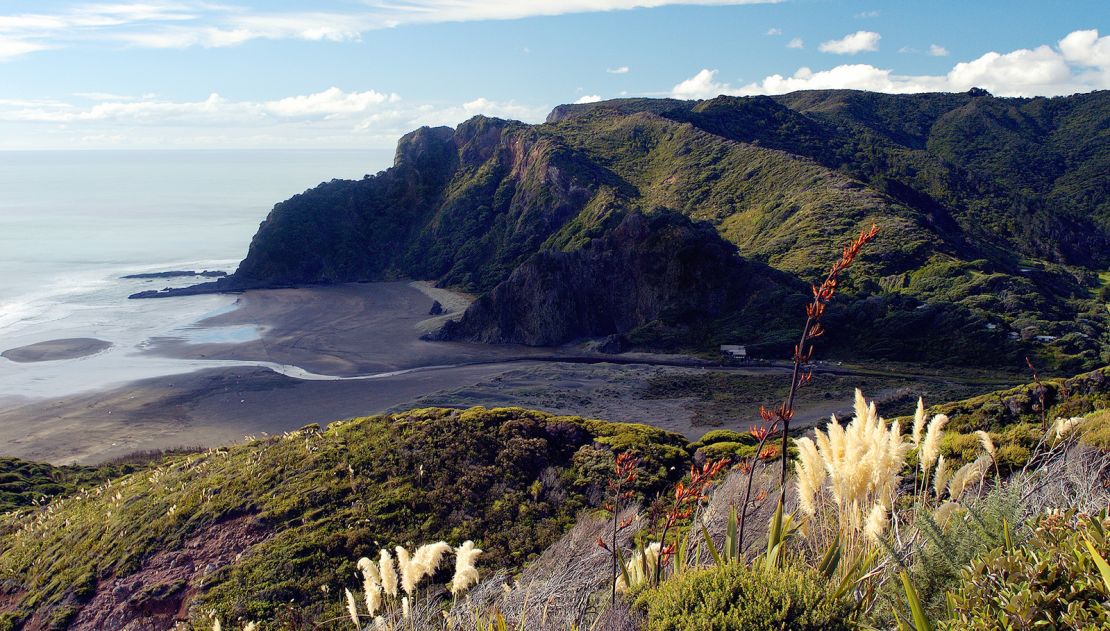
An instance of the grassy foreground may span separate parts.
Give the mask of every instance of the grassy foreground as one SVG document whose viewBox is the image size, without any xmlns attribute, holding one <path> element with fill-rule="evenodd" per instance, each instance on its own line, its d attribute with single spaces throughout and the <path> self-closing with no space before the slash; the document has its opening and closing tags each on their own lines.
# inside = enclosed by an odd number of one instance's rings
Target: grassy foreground
<svg viewBox="0 0 1110 631">
<path fill-rule="evenodd" d="M 456 410 L 431 408 L 315 426 L 201 453 L 171 455 L 157 462 L 89 468 L 59 468 L 5 460 L 8 506 L 21 506 L 0 517 L 0 629 L 102 629 L 141 617 L 168 626 L 179 620 L 190 628 L 210 629 L 215 615 L 229 628 L 240 628 L 248 621 L 265 621 L 265 628 L 297 628 L 342 616 L 342 592 L 356 574 L 355 560 L 398 545 L 412 547 L 429 541 L 474 542 L 483 549 L 482 576 L 499 569 L 517 573 L 562 536 L 582 514 L 605 505 L 615 453 L 637 453 L 639 474 L 630 487 L 637 502 L 667 496 L 692 462 L 711 457 L 753 458 L 751 436 L 718 430 L 691 444 L 680 436 L 644 425 L 611 423 L 513 408 Z M 1067 379 L 1048 380 L 930 409 L 952 417 L 938 451 L 955 464 L 976 459 L 979 430 L 988 430 L 998 445 L 998 463 L 1004 472 L 1025 463 L 1040 426 L 1042 404 L 1045 417 L 1089 415 L 1079 440 L 1106 451 L 1110 416 L 1090 413 L 1110 407 L 1110 368 Z"/>
</svg>

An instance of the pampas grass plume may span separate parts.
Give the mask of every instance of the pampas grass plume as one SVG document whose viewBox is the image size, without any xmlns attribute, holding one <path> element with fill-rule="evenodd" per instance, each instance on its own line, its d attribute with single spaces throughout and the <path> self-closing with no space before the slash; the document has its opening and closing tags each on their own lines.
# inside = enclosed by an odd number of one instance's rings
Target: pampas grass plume
<svg viewBox="0 0 1110 631">
<path fill-rule="evenodd" d="M 387 550 L 383 549 L 380 552 L 379 564 L 382 587 L 385 594 L 394 598 L 398 596 L 398 577 L 393 560 Z"/>
<path fill-rule="evenodd" d="M 928 473 L 936 463 L 939 455 L 939 444 L 943 429 L 948 421 L 948 417 L 944 415 L 937 415 L 930 421 L 920 448 L 919 459 L 923 472 Z"/>
<path fill-rule="evenodd" d="M 434 574 L 442 562 L 444 556 L 452 551 L 452 547 L 444 541 L 423 545 L 416 550 L 413 557 L 413 561 L 417 563 L 422 572 L 421 578 Z"/>
<path fill-rule="evenodd" d="M 952 476 L 952 471 L 948 465 L 948 463 L 943 456 L 939 456 L 934 479 L 933 484 L 934 491 L 938 500 L 941 498 Z"/>
<path fill-rule="evenodd" d="M 824 483 L 826 476 L 826 471 L 815 443 L 807 437 L 794 440 L 798 450 L 798 458 L 796 462 L 797 482 L 800 509 L 809 516 L 816 513 L 816 497 L 818 491 Z"/>
<path fill-rule="evenodd" d="M 1057 418 L 1055 424 L 1055 432 L 1058 439 L 1062 438 L 1069 433 L 1076 426 L 1086 420 L 1082 417 L 1073 417 L 1068 419 L 1061 418 Z"/>
<path fill-rule="evenodd" d="M 985 452 L 990 455 L 992 460 L 996 460 L 996 450 L 992 440 L 989 434 L 981 429 L 975 432 Z"/>
<path fill-rule="evenodd" d="M 401 586 L 403 591 L 407 594 L 411 596 L 415 590 L 417 584 L 421 575 L 421 571 L 408 551 L 403 546 L 397 546 L 395 550 L 397 558 L 398 568 L 401 578 Z"/>
<path fill-rule="evenodd" d="M 361 571 L 363 576 L 363 590 L 366 603 L 370 616 L 373 616 L 381 605 L 382 599 L 382 592 L 381 575 L 373 561 L 364 557 L 358 561 L 358 567 Z"/>
<path fill-rule="evenodd" d="M 353 594 L 349 589 L 345 589 L 345 593 L 348 613 L 353 623 L 357 626 L 359 626 L 359 616 L 357 607 L 357 603 Z"/>
<path fill-rule="evenodd" d="M 865 524 L 864 533 L 870 538 L 877 541 L 881 539 L 886 529 L 888 518 L 887 508 L 881 503 L 876 503 L 872 508 L 868 516 Z"/>
<path fill-rule="evenodd" d="M 468 540 L 455 549 L 456 560 L 455 567 L 455 572 L 448 589 L 455 597 L 466 591 L 480 580 L 476 564 L 477 557 L 484 551 L 475 547 L 473 542 Z"/>
<path fill-rule="evenodd" d="M 912 443 L 915 447 L 919 447 L 922 439 L 926 421 L 926 417 L 923 399 L 919 397 L 918 405 L 915 411 L 912 432 Z"/>
</svg>

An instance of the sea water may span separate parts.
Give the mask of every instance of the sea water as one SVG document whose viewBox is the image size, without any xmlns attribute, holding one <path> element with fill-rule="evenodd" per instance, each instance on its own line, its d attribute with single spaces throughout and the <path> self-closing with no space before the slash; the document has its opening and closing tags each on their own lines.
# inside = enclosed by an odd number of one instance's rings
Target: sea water
<svg viewBox="0 0 1110 631">
<path fill-rule="evenodd" d="M 201 367 L 201 363 L 141 356 L 136 352 L 152 337 L 175 336 L 198 342 L 248 340 L 259 332 L 242 327 L 227 331 L 194 329 L 194 322 L 230 308 L 235 297 L 214 295 L 152 300 L 126 300 L 129 293 L 202 282 L 200 278 L 125 280 L 122 275 L 173 270 L 217 270 L 232 272 L 246 252 L 252 235 L 274 204 L 319 183 L 336 178 L 355 179 L 389 166 L 390 151 L 166 151 L 76 151 L 0 152 L 0 351 L 52 339 L 88 336 L 112 342 L 112 349 L 80 359 L 20 364 L 0 358 L 0 396 L 58 396 L 140 378 L 182 372 Z"/>
</svg>

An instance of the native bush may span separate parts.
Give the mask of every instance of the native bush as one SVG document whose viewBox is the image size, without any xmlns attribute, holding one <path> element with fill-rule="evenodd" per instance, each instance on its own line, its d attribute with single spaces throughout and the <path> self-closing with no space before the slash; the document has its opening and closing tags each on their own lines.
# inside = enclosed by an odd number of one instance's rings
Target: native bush
<svg viewBox="0 0 1110 631">
<path fill-rule="evenodd" d="M 833 598 L 826 580 L 811 571 L 789 567 L 766 571 L 739 563 L 734 563 L 686 573 L 664 582 L 658 587 L 642 592 L 636 602 L 637 607 L 647 610 L 647 631 L 724 631 L 736 629 L 751 631 L 782 629 L 833 631 L 852 628 L 849 622 L 854 605 L 851 601 Z"/>
<path fill-rule="evenodd" d="M 1110 524 L 1105 512 L 1096 517 L 1077 516 L 1073 513 L 1047 512 L 1034 522 L 1031 538 L 1025 544 L 1001 544 L 975 560 L 962 572 L 960 585 L 948 598 L 953 617 L 940 626 L 945 629 L 1104 629 L 1110 626 L 1110 569 L 1104 564 L 1110 550 L 1105 533 Z M 1106 573 L 1099 572 L 1101 563 Z"/>
</svg>

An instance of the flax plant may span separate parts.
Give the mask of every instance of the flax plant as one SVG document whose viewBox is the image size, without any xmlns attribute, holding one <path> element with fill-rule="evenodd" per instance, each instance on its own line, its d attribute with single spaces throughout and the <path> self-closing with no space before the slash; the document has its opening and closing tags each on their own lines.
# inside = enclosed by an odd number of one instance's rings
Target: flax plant
<svg viewBox="0 0 1110 631">
<path fill-rule="evenodd" d="M 812 380 L 812 371 L 806 369 L 812 359 L 814 349 L 812 340 L 824 334 L 822 319 L 827 305 L 835 295 L 840 277 L 856 260 L 867 243 L 875 238 L 879 228 L 873 224 L 869 230 L 862 231 L 854 241 L 842 250 L 841 256 L 831 267 L 821 284 L 812 286 L 812 299 L 806 308 L 806 318 L 799 341 L 793 350 L 791 379 L 787 394 L 782 404 L 772 411 L 761 408 L 761 415 L 764 421 L 757 459 L 752 465 L 741 511 L 738 538 L 739 546 L 743 549 L 747 512 L 751 498 L 752 481 L 758 461 L 758 454 L 762 452 L 764 441 L 781 430 L 780 455 L 780 504 L 785 505 L 788 462 L 788 440 L 790 424 L 795 412 L 794 408 L 798 389 Z"/>
<path fill-rule="evenodd" d="M 612 513 L 612 519 L 610 535 L 611 540 L 608 545 L 599 537 L 597 541 L 598 546 L 608 552 L 612 561 L 610 607 L 615 606 L 618 587 L 618 569 L 623 561 L 618 546 L 618 533 L 629 527 L 633 520 L 631 515 L 622 521 L 619 517 L 621 511 L 630 502 L 634 495 L 631 487 L 637 479 L 639 460 L 629 452 L 622 452 L 616 456 L 612 478 L 608 481 L 608 490 L 612 498 L 603 506 Z"/>
</svg>

